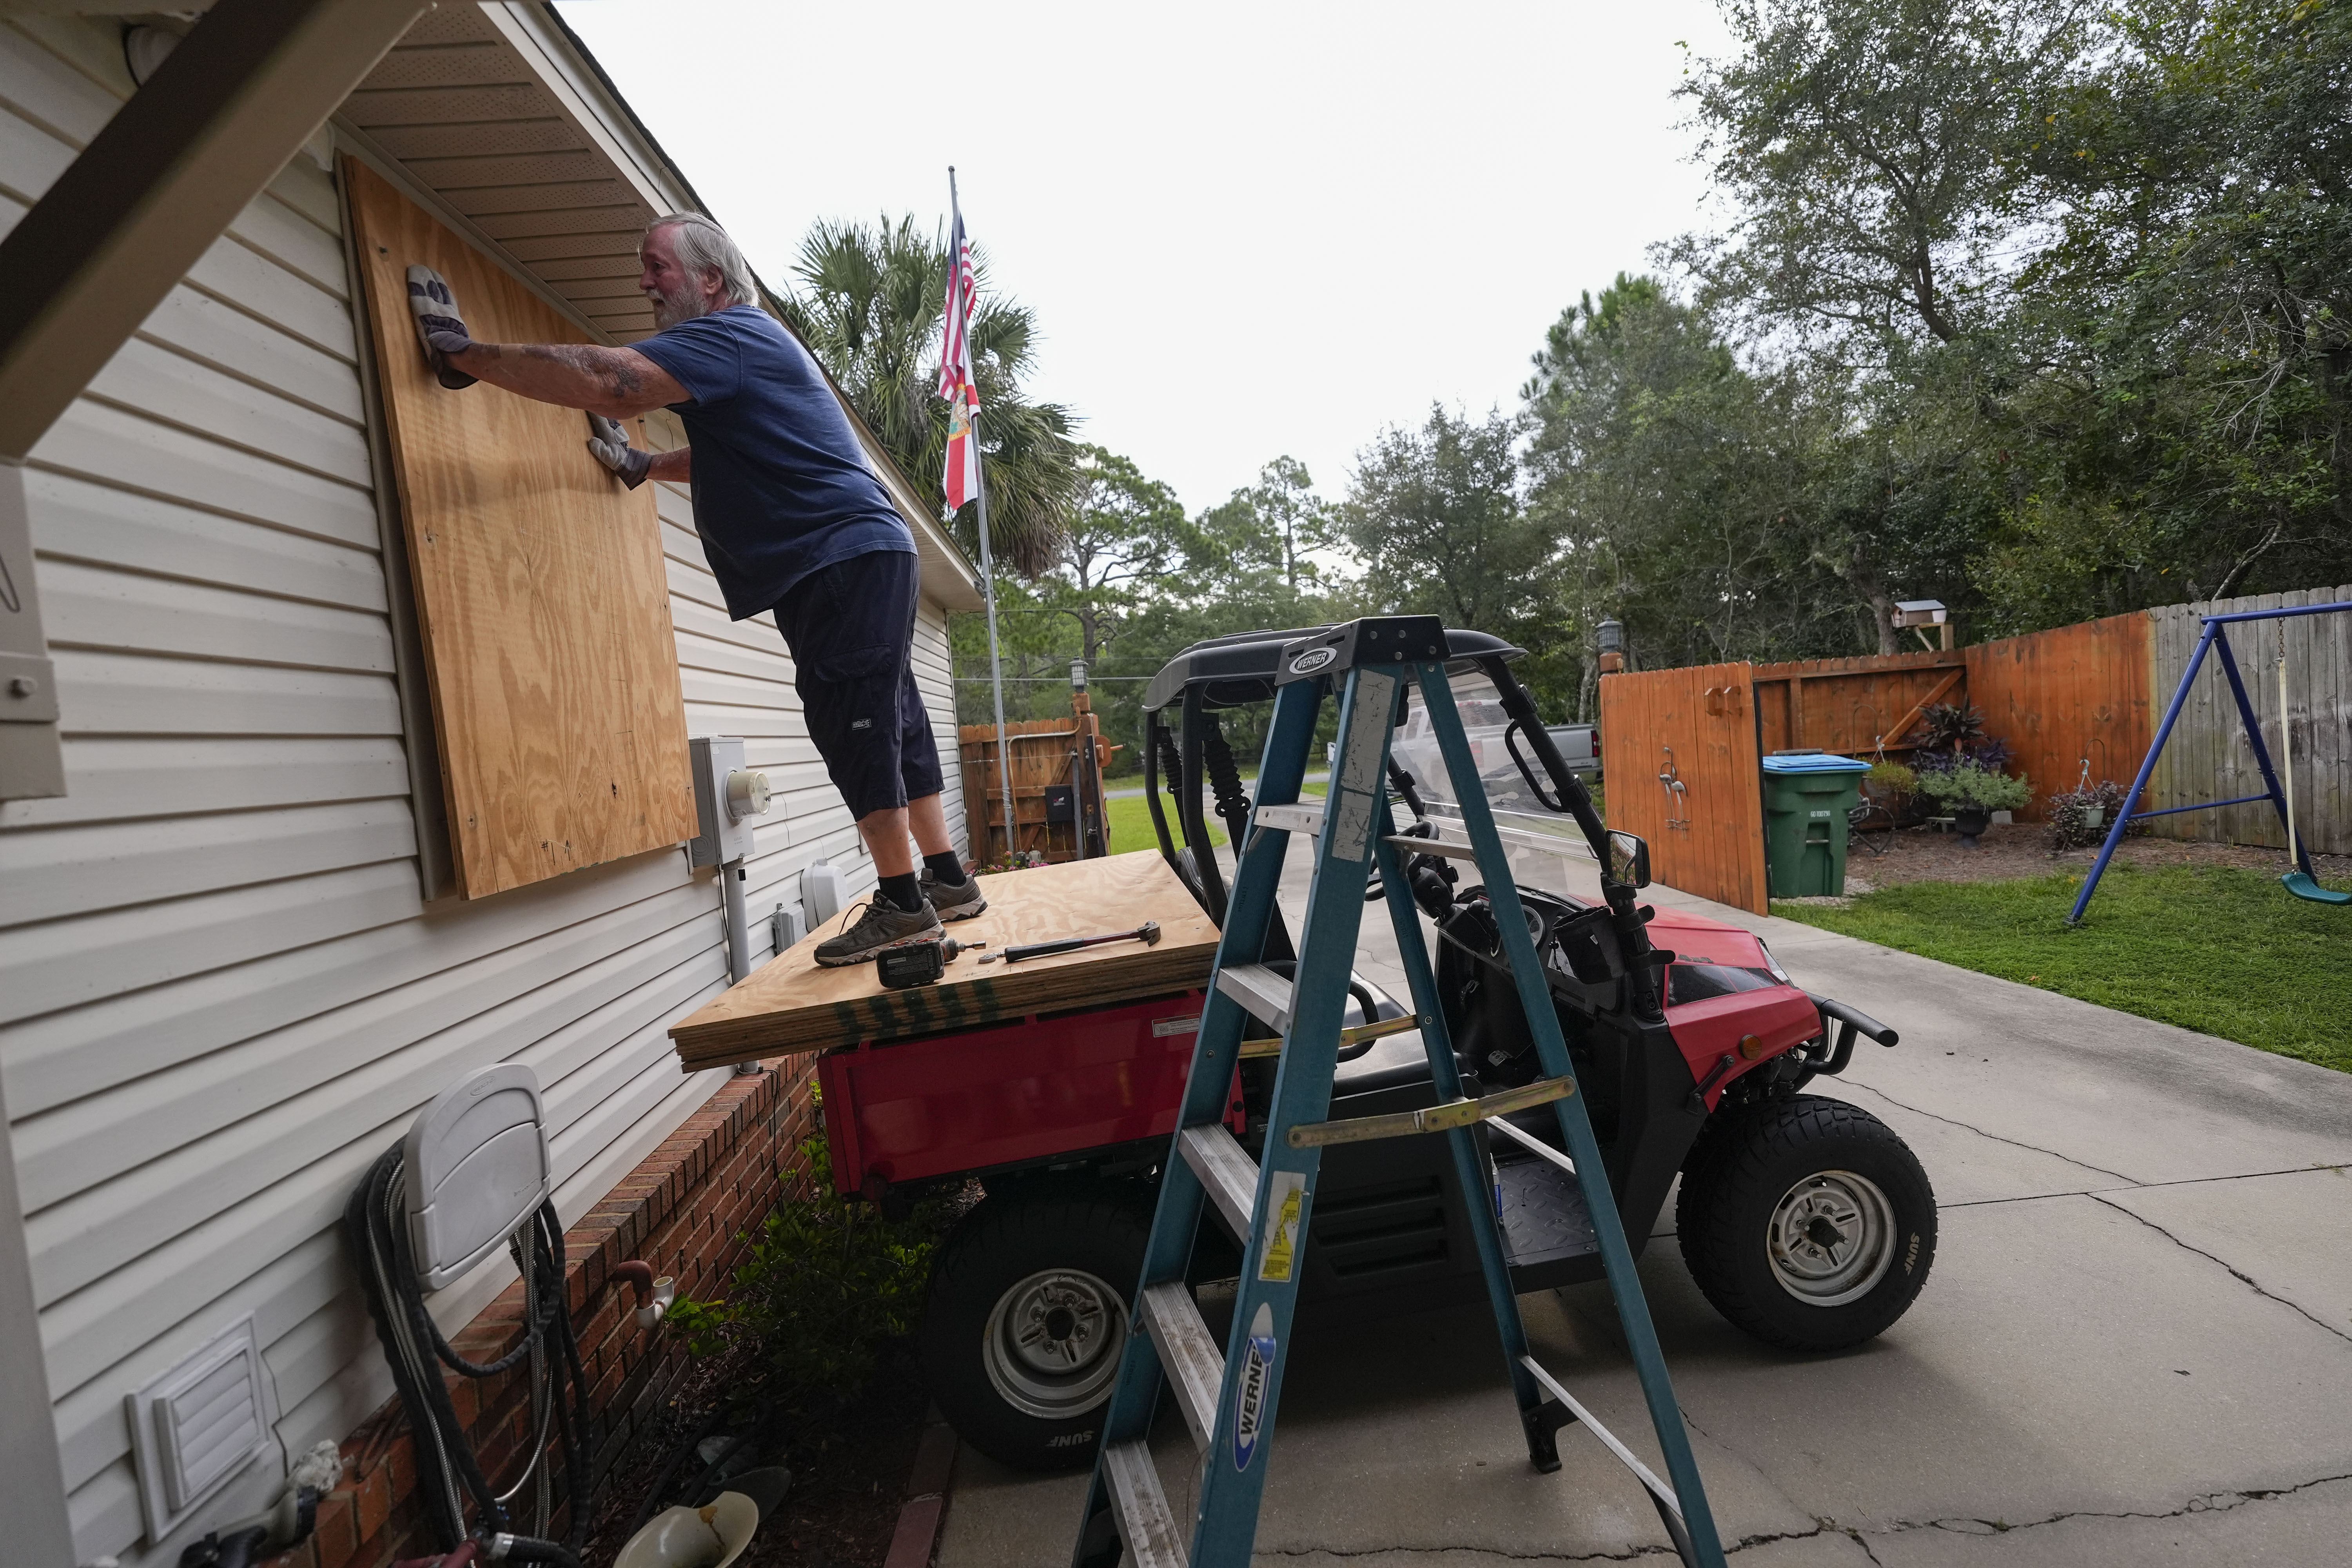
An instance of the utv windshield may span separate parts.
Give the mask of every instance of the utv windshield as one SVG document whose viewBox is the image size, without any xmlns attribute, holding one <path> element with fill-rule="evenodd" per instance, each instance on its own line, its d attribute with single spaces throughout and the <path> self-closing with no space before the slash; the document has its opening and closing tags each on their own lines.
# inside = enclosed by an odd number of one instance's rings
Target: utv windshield
<svg viewBox="0 0 2352 1568">
<path fill-rule="evenodd" d="M 1482 676 L 1457 677 L 1451 684 L 1478 783 L 1507 845 L 1591 858 L 1590 850 L 1572 818 L 1549 809 L 1529 786 L 1507 744 L 1507 720 L 1493 685 Z M 1435 821 L 1460 820 L 1460 800 L 1446 770 L 1419 689 L 1409 695 L 1407 718 L 1391 741 L 1391 760 L 1409 773 Z M 1550 795 L 1550 781 L 1544 776 L 1530 742 L 1523 736 L 1517 738 L 1517 750 Z"/>
</svg>

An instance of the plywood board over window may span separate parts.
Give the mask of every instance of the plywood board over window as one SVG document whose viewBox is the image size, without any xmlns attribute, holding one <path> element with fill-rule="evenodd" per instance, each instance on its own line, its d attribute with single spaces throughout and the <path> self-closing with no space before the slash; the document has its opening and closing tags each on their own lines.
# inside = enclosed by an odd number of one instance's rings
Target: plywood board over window
<svg viewBox="0 0 2352 1568">
<path fill-rule="evenodd" d="M 696 831 L 682 699 L 652 489 L 628 491 L 587 452 L 584 415 L 480 384 L 459 391 L 442 389 L 423 359 L 406 301 L 405 268 L 421 262 L 447 279 L 476 339 L 509 342 L 587 342 L 584 333 L 362 163 L 345 160 L 397 486 L 413 565 L 459 886 L 472 899 L 686 840 Z"/>
</svg>

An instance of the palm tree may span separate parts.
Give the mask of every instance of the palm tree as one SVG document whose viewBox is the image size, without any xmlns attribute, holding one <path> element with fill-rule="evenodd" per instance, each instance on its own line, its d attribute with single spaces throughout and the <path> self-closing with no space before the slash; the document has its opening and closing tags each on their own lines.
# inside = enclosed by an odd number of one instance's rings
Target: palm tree
<svg viewBox="0 0 2352 1568">
<path fill-rule="evenodd" d="M 948 409 L 936 392 L 948 260 L 943 237 L 919 233 L 910 216 L 893 222 L 886 216 L 874 224 L 821 221 L 810 230 L 793 268 L 803 287 L 783 304 L 788 321 L 836 381 L 882 444 L 934 507 L 943 509 Z M 1012 569 L 1032 578 L 1051 567 L 1081 490 L 1077 447 L 1070 437 L 1072 417 L 1063 405 L 1025 400 L 1021 383 L 1033 363 L 1036 327 L 1030 309 L 988 289 L 986 265 L 975 250 L 979 301 L 971 334 L 975 376 L 982 399 L 981 433 L 993 552 Z M 967 551 L 976 548 L 976 509 L 967 505 L 952 523 Z"/>
</svg>

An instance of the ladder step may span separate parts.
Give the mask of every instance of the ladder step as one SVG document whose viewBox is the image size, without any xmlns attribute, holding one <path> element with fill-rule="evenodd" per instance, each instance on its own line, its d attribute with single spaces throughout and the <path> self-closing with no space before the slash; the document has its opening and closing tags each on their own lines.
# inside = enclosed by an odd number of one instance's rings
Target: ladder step
<svg viewBox="0 0 2352 1568">
<path fill-rule="evenodd" d="M 1438 838 L 1390 835 L 1385 837 L 1385 841 L 1399 851 L 1476 862 L 1476 851 L 1471 845 Z"/>
<path fill-rule="evenodd" d="M 1303 801 L 1289 805 L 1269 805 L 1257 806 L 1253 815 L 1253 822 L 1259 827 L 1315 835 L 1320 832 L 1325 819 L 1326 806 L 1323 801 Z"/>
<path fill-rule="evenodd" d="M 1293 1000 L 1293 983 L 1264 964 L 1232 964 L 1217 972 L 1217 987 L 1242 1006 L 1246 1012 L 1280 1034 L 1288 1033 Z"/>
<path fill-rule="evenodd" d="M 1140 1439 L 1108 1446 L 1102 1454 L 1114 1517 L 1136 1568 L 1185 1568 L 1183 1549 L 1174 1519 L 1170 1511 L 1146 1441 Z"/>
<path fill-rule="evenodd" d="M 1178 1280 L 1149 1286 L 1141 1293 L 1141 1314 L 1197 1447 L 1205 1453 L 1213 1438 L 1223 1370 L 1223 1355 L 1209 1334 L 1189 1287 Z"/>
<path fill-rule="evenodd" d="M 1222 1122 L 1182 1130 L 1178 1141 L 1181 1153 L 1236 1237 L 1246 1247 L 1252 1233 L 1252 1221 L 1258 1173 L 1256 1165 Z"/>
</svg>

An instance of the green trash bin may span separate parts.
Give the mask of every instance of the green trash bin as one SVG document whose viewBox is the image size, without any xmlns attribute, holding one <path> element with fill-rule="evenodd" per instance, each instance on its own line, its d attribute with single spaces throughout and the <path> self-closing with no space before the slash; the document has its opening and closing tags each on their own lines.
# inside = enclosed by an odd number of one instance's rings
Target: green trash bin
<svg viewBox="0 0 2352 1568">
<path fill-rule="evenodd" d="M 1842 895 L 1847 857 L 1849 814 L 1858 802 L 1861 778 L 1870 771 L 1865 763 L 1817 752 L 1775 753 L 1761 760 L 1768 893 L 1772 899 Z"/>
</svg>

